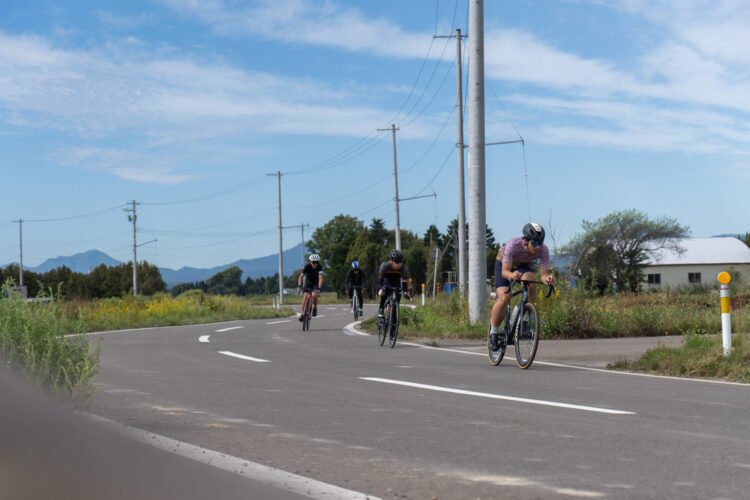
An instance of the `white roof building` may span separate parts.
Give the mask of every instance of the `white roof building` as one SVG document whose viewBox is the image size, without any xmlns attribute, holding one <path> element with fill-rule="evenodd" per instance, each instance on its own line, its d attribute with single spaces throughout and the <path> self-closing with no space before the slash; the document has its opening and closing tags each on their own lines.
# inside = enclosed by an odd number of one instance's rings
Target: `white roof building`
<svg viewBox="0 0 750 500">
<path fill-rule="evenodd" d="M 733 280 L 750 279 L 750 248 L 742 241 L 733 237 L 717 237 L 715 238 L 686 238 L 678 240 L 679 246 L 683 248 L 685 252 L 679 253 L 665 249 L 657 250 L 648 261 L 644 270 L 648 288 L 681 287 L 699 285 L 707 285 L 711 286 L 717 284 L 717 274 L 723 271 L 728 271 L 732 276 Z"/>
</svg>

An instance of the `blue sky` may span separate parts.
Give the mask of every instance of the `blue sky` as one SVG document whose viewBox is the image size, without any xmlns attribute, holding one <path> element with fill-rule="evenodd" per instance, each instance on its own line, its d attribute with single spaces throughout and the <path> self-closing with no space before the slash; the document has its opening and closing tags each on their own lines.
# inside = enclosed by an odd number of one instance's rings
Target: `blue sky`
<svg viewBox="0 0 750 500">
<path fill-rule="evenodd" d="M 283 225 L 310 224 L 307 234 L 339 213 L 394 222 L 391 136 L 377 129 L 396 124 L 401 198 L 437 193 L 437 197 L 402 202 L 401 227 L 422 234 L 431 223 L 444 229 L 457 213 L 456 177 L 455 41 L 432 37 L 467 30 L 468 1 L 138 0 L 119 2 L 4 0 L 0 6 L 0 161 L 4 187 L 0 203 L 0 266 L 18 260 L 18 219 L 24 219 L 24 264 L 34 266 L 49 258 L 97 248 L 124 262 L 131 257 L 131 227 L 123 210 L 127 201 L 138 200 L 139 243 L 158 239 L 139 248 L 139 257 L 163 267 L 208 267 L 277 252 L 277 179 L 266 174 L 282 170 Z M 529 218 L 547 226 L 561 245 L 581 230 L 581 220 L 595 220 L 615 210 L 638 208 L 653 217 L 672 216 L 698 236 L 749 231 L 750 149 L 750 11 L 744 1 L 485 1 L 486 142 L 524 139 L 526 144 L 487 147 L 487 221 L 500 241 L 516 235 Z M 300 242 L 299 228 L 284 231 L 285 248 Z"/>
</svg>

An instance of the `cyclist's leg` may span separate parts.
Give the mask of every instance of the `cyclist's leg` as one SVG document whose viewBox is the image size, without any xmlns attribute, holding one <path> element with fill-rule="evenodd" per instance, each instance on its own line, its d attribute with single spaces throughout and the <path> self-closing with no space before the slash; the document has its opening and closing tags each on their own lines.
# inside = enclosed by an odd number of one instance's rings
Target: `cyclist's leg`
<svg viewBox="0 0 750 500">
<path fill-rule="evenodd" d="M 536 275 L 536 271 L 533 266 L 523 266 L 518 270 L 523 273 L 522 280 L 527 280 L 531 281 L 537 279 Z M 536 300 L 536 285 L 533 283 L 529 285 L 529 302 L 533 304 Z"/>
<path fill-rule="evenodd" d="M 317 309 L 319 292 L 317 292 L 314 288 L 312 291 L 312 315 L 313 317 L 317 317 Z"/>
<path fill-rule="evenodd" d="M 387 287 L 386 289 L 386 293 L 385 293 L 381 296 L 380 297 L 380 301 L 378 311 L 378 316 L 381 317 L 383 316 L 383 309 L 388 296 Z"/>
<path fill-rule="evenodd" d="M 506 307 L 511 298 L 507 291 L 509 290 L 510 282 L 506 279 L 502 277 L 502 262 L 496 260 L 494 272 L 496 297 L 496 301 L 491 310 L 490 317 L 491 327 L 498 329 L 504 318 Z"/>
</svg>

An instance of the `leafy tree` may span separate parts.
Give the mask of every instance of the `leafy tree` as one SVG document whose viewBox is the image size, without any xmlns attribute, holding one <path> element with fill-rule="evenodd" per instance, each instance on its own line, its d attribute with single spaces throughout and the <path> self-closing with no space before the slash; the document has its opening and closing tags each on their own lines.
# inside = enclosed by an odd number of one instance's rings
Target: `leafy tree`
<svg viewBox="0 0 750 500">
<path fill-rule="evenodd" d="M 378 218 L 373 218 L 369 227 L 368 233 L 370 242 L 376 244 L 376 245 L 387 246 L 389 245 L 389 240 L 390 232 L 386 228 L 385 223 L 382 219 Z"/>
<path fill-rule="evenodd" d="M 236 266 L 233 266 L 219 272 L 212 276 L 207 280 L 208 290 L 208 294 L 221 295 L 240 295 L 242 290 L 242 283 L 241 279 L 242 275 L 242 269 Z"/>
<path fill-rule="evenodd" d="M 585 285 L 602 291 L 612 284 L 618 290 L 638 291 L 643 280 L 643 269 L 647 260 L 659 250 L 666 249 L 677 252 L 682 252 L 679 239 L 689 235 L 688 227 L 680 225 L 675 219 L 663 217 L 653 220 L 643 213 L 634 209 L 622 211 L 614 212 L 594 222 L 584 220 L 582 224 L 584 233 L 577 236 L 564 247 L 563 252 L 574 257 L 576 262 L 574 269 L 578 271 Z"/>
<path fill-rule="evenodd" d="M 746 232 L 743 239 L 742 240 L 749 248 L 750 246 L 750 232 Z"/>
<path fill-rule="evenodd" d="M 355 217 L 341 214 L 336 216 L 323 226 L 316 229 L 307 245 L 309 250 L 320 255 L 325 273 L 324 281 L 328 283 L 339 294 L 344 291 L 345 280 L 351 261 L 347 261 L 349 252 L 358 235 L 365 230 L 364 223 Z"/>
</svg>

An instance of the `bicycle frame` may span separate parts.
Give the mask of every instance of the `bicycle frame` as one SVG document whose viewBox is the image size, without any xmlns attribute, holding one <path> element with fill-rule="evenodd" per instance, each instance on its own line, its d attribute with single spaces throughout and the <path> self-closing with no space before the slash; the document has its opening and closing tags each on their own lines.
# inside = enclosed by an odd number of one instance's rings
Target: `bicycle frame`
<svg viewBox="0 0 750 500">
<path fill-rule="evenodd" d="M 526 280 L 520 279 L 518 280 L 512 280 L 506 293 L 511 294 L 511 299 L 506 306 L 506 314 L 503 332 L 505 336 L 505 341 L 507 346 L 508 339 L 517 331 L 517 324 L 521 319 L 525 306 L 529 301 L 531 284 L 539 284 L 547 286 L 549 289 L 546 297 L 549 298 L 554 291 L 554 285 L 534 280 Z M 512 308 L 512 298 L 520 294 L 522 299 Z M 523 288 L 514 292 L 513 289 L 519 282 Z M 512 319 L 512 312 L 517 306 L 518 314 Z"/>
</svg>

